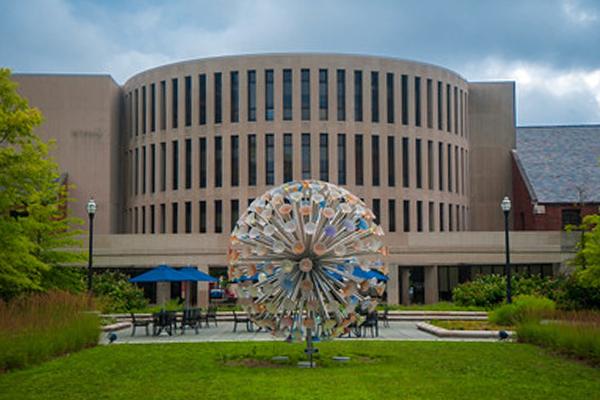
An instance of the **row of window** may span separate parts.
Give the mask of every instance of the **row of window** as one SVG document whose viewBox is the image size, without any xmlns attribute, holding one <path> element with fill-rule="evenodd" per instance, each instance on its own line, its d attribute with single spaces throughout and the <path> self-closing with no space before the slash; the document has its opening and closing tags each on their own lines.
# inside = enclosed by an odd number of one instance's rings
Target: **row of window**
<svg viewBox="0 0 600 400">
<path fill-rule="evenodd" d="M 384 73 L 385 108 L 380 108 L 380 71 L 371 71 L 369 75 L 370 121 L 374 123 L 382 122 L 381 116 L 385 113 L 385 122 L 396 123 L 396 100 L 400 103 L 400 119 L 403 125 L 408 125 L 411 114 L 414 126 L 434 129 L 434 106 L 437 111 L 436 128 L 465 136 L 467 93 L 458 87 L 428 78 L 424 79 L 418 76 L 400 75 L 400 98 L 396 99 L 396 75 L 391 72 Z M 169 81 L 165 80 L 135 89 L 127 93 L 126 102 L 128 109 L 128 131 L 130 136 L 154 132 L 158 129 L 165 130 L 168 126 L 176 130 L 179 126 L 180 78 L 173 78 Z M 212 73 L 213 96 L 212 103 L 208 108 L 207 88 L 209 75 L 185 76 L 183 82 L 184 126 L 191 127 L 194 122 L 199 125 L 206 125 L 208 120 L 207 109 L 213 110 L 213 124 L 221 124 L 224 118 L 222 110 L 227 109 L 231 112 L 227 117 L 232 124 L 240 121 L 240 71 L 229 71 L 229 108 L 223 106 L 223 72 Z M 264 69 L 264 121 L 274 121 L 277 116 L 284 121 L 294 120 L 293 69 L 285 69 L 281 71 L 282 104 L 279 112 L 275 103 L 275 69 Z M 330 69 L 318 69 L 318 119 L 324 122 L 334 118 L 330 113 L 329 83 L 330 85 Z M 315 71 L 308 69 L 300 69 L 300 107 L 296 109 L 303 121 L 311 121 L 311 80 Z M 335 73 L 335 121 L 347 121 L 346 95 L 347 73 L 346 69 L 336 69 Z M 257 121 L 257 70 L 246 70 L 246 118 L 248 122 Z M 363 121 L 363 71 L 354 69 L 352 78 L 353 88 L 353 115 L 349 117 L 356 121 Z M 198 94 L 198 107 L 195 118 L 192 103 L 193 92 Z M 170 121 L 167 121 L 167 90 L 170 90 Z"/>
<path fill-rule="evenodd" d="M 351 137 L 354 141 L 354 169 L 353 182 L 348 182 L 348 139 L 346 134 L 340 133 L 335 136 L 322 132 L 317 136 L 302 132 L 300 139 L 301 165 L 297 174 L 302 179 L 316 178 L 344 185 L 351 184 L 361 186 L 365 184 L 365 152 L 370 152 L 371 168 L 370 185 L 382 186 L 382 177 L 386 179 L 385 184 L 391 188 L 397 185 L 396 137 L 356 134 Z M 195 144 L 191 138 L 182 140 L 184 155 L 183 188 L 188 189 L 193 187 L 207 188 L 211 179 L 211 187 L 223 187 L 224 168 L 229 168 L 231 188 L 239 186 L 241 170 L 246 172 L 248 186 L 256 186 L 258 182 L 258 158 L 264 159 L 264 181 L 267 186 L 276 184 L 275 135 L 267 132 L 263 137 L 264 151 L 259 154 L 257 134 L 249 134 L 244 137 L 238 135 L 206 137 L 200 137 Z M 468 174 L 467 150 L 456 145 L 415 138 L 402 137 L 400 159 L 402 171 L 401 180 L 402 187 L 453 192 L 465 195 L 466 191 L 465 178 Z M 168 142 L 154 143 L 130 150 L 127 154 L 131 188 L 131 194 L 135 195 L 167 190 L 167 163 L 170 167 L 170 190 L 180 190 L 180 140 Z M 291 133 L 283 133 L 282 143 L 281 183 L 294 180 L 294 141 Z M 335 146 L 336 162 L 334 175 L 329 155 L 330 146 Z M 224 138 L 230 139 L 227 161 L 224 156 Z M 240 140 L 246 140 L 245 154 L 241 154 Z M 193 154 L 198 151 L 198 165 L 193 167 Z M 312 160 L 316 155 L 318 170 L 314 172 Z M 212 170 L 209 175 L 209 151 L 213 162 Z M 415 169 L 414 182 L 411 182 L 411 168 Z M 370 144 L 365 144 L 365 138 L 370 138 Z M 437 168 L 437 183 L 434 175 Z M 167 152 L 171 153 L 168 161 Z M 315 137 L 319 142 L 313 143 Z M 384 170 L 380 167 L 385 163 Z"/>
<path fill-rule="evenodd" d="M 191 201 L 154 205 L 135 207 L 128 209 L 126 219 L 129 223 L 128 232 L 133 233 L 192 233 L 193 214 L 197 213 L 198 222 L 197 232 L 206 234 L 209 230 L 208 223 L 212 224 L 210 231 L 216 233 L 224 233 L 224 217 L 223 200 L 214 200 L 211 212 L 207 211 L 207 201 L 198 201 L 198 209 L 193 212 Z M 428 202 L 404 200 L 388 199 L 386 205 L 382 205 L 382 199 L 373 199 L 371 206 L 378 223 L 382 224 L 381 218 L 382 206 L 387 206 L 387 232 L 409 232 L 462 231 L 467 229 L 467 215 L 468 209 L 464 205 Z M 233 198 L 230 202 L 229 214 L 229 231 L 233 230 L 240 215 L 240 201 Z M 180 204 L 183 204 L 183 227 L 179 226 Z M 401 226 L 397 226 L 397 217 L 401 211 L 402 215 Z M 170 226 L 167 226 L 167 212 L 170 212 Z M 411 214 L 416 216 L 416 221 L 411 225 Z M 248 199 L 248 206 L 255 199 Z M 411 211 L 411 207 L 415 207 L 414 214 Z M 208 215 L 212 215 L 210 222 Z"/>
</svg>

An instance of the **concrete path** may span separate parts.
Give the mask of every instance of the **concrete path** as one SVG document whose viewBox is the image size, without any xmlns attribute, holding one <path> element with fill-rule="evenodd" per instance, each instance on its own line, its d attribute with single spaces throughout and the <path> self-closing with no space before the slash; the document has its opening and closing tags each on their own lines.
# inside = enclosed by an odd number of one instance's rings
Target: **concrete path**
<svg viewBox="0 0 600 400">
<path fill-rule="evenodd" d="M 159 337 L 146 336 L 144 328 L 138 328 L 135 336 L 131 337 L 131 328 L 126 329 L 115 332 L 117 336 L 116 344 L 136 344 L 169 343 L 214 342 L 245 341 L 282 341 L 283 339 L 273 337 L 269 332 L 247 332 L 244 325 L 239 324 L 237 332 L 233 333 L 233 323 L 228 321 L 219 322 L 218 327 L 213 325 L 209 328 L 202 327 L 197 335 L 192 329 L 187 329 L 183 336 L 179 329 L 172 337 L 163 332 Z M 482 341 L 487 339 L 468 339 L 440 338 L 417 329 L 416 322 L 408 321 L 391 321 L 389 328 L 380 327 L 379 337 L 371 338 L 369 330 L 366 338 L 341 338 L 335 340 L 407 340 L 450 341 Z M 108 344 L 107 333 L 102 333 L 99 344 Z"/>
</svg>

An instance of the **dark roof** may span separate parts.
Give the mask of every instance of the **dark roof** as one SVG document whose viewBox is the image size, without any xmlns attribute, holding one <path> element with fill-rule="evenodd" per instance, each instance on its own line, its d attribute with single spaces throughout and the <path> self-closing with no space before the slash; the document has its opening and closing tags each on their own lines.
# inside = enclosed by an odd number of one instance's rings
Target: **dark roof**
<svg viewBox="0 0 600 400">
<path fill-rule="evenodd" d="M 517 127 L 517 140 L 516 153 L 521 171 L 525 173 L 524 179 L 528 182 L 532 198 L 538 203 L 574 203 L 582 201 L 588 203 L 600 203 L 600 125 L 583 125 L 579 126 L 549 126 Z"/>
</svg>

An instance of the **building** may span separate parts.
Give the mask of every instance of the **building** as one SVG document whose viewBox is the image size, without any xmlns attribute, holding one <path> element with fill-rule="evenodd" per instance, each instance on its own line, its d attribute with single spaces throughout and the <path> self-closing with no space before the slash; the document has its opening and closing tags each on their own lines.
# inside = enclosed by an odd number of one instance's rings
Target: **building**
<svg viewBox="0 0 600 400">
<path fill-rule="evenodd" d="M 292 179 L 316 178 L 342 185 L 365 200 L 384 228 L 391 253 L 387 260 L 391 276 L 387 294 L 389 303 L 432 302 L 449 297 L 452 287 L 480 273 L 501 272 L 504 261 L 503 216 L 499 206 L 501 199 L 513 191 L 513 151 L 515 147 L 515 82 L 468 82 L 457 73 L 438 66 L 389 58 L 330 54 L 271 54 L 210 58 L 167 65 L 138 73 L 120 87 L 110 76 L 16 75 L 22 94 L 43 111 L 46 121 L 39 131 L 41 137 L 57 139 L 56 159 L 75 186 L 72 213 L 85 219 L 84 202 L 92 195 L 98 204 L 95 266 L 101 268 L 121 268 L 132 273 L 165 262 L 177 265 L 191 264 L 216 275 L 225 272 L 228 235 L 238 216 L 253 199 L 271 187 Z M 559 231 L 513 233 L 514 271 L 553 274 L 571 255 L 571 241 Z M 152 298 L 157 301 L 177 293 L 178 287 L 159 284 Z M 200 284 L 196 293 L 201 303 L 207 302 L 206 286 Z"/>
</svg>

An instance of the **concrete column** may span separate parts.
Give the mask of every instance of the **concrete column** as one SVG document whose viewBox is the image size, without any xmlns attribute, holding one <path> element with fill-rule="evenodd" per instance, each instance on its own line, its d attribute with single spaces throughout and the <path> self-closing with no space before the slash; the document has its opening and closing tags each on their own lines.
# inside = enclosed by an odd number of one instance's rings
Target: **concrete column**
<svg viewBox="0 0 600 400">
<path fill-rule="evenodd" d="M 395 265 L 393 266 L 388 265 L 389 271 L 388 279 L 386 287 L 387 295 L 387 303 L 390 304 L 395 304 L 393 305 L 399 304 L 399 287 L 398 266 Z"/>
<path fill-rule="evenodd" d="M 156 293 L 156 300 L 158 305 L 160 305 L 164 304 L 168 301 L 169 301 L 171 293 L 171 286 L 170 282 L 157 282 Z"/>
<path fill-rule="evenodd" d="M 208 307 L 209 303 L 209 286 L 208 282 L 198 282 L 197 287 L 197 299 L 199 307 Z M 208 274 L 208 267 L 198 267 L 198 270 Z"/>
<path fill-rule="evenodd" d="M 405 268 L 400 268 L 401 276 L 402 280 L 401 295 L 402 304 L 405 305 L 410 305 L 409 286 L 410 288 L 410 272 L 409 268 L 403 267 Z"/>
<path fill-rule="evenodd" d="M 430 304 L 437 303 L 439 300 L 438 274 L 438 269 L 437 265 L 433 266 L 424 266 L 424 278 L 425 300 L 425 304 Z"/>
</svg>

